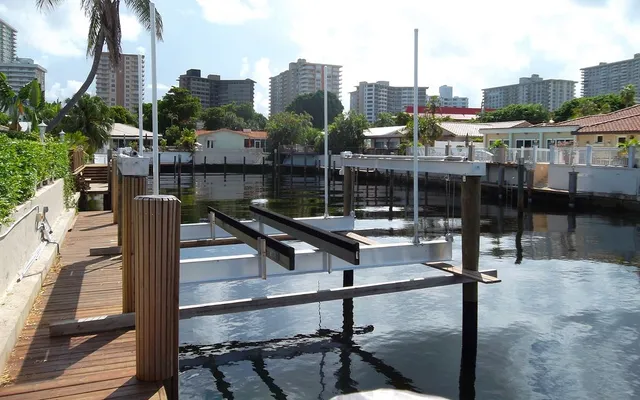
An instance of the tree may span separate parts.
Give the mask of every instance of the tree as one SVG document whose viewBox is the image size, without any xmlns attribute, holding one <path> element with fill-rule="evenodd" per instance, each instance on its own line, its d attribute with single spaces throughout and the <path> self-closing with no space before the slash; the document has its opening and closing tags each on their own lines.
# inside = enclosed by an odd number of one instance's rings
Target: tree
<svg viewBox="0 0 640 400">
<path fill-rule="evenodd" d="M 364 131 L 370 127 L 364 115 L 353 112 L 349 112 L 346 116 L 342 114 L 337 115 L 333 122 L 329 127 L 329 149 L 335 154 L 344 151 L 359 151 L 364 145 L 365 138 Z"/>
<path fill-rule="evenodd" d="M 0 112 L 0 125 L 5 126 L 6 126 L 9 124 L 10 120 L 9 116 L 6 114 L 2 112 Z"/>
<path fill-rule="evenodd" d="M 524 120 L 532 124 L 536 124 L 549 121 L 550 119 L 550 114 L 541 104 L 512 104 L 493 111 L 487 112 L 478 118 L 478 122 L 492 122 L 515 121 Z"/>
<path fill-rule="evenodd" d="M 190 91 L 184 88 L 172 87 L 162 99 L 162 113 L 167 115 L 171 125 L 177 125 L 181 127 L 188 127 L 195 126 L 195 119 L 198 117 L 201 110 L 201 106 L 200 99 L 191 95 Z"/>
<path fill-rule="evenodd" d="M 93 57 L 93 63 L 87 78 L 78 90 L 47 126 L 47 131 L 50 131 L 63 120 L 64 116 L 78 103 L 93 81 L 95 77 L 104 45 L 106 45 L 112 67 L 119 67 L 122 56 L 121 42 L 122 36 L 120 18 L 120 0 L 83 0 L 80 4 L 89 20 L 89 30 L 87 40 L 87 57 Z M 150 17 L 150 0 L 122 0 L 127 7 L 135 14 L 138 21 L 148 32 L 151 28 Z M 66 0 L 36 0 L 37 7 L 41 10 L 55 8 Z M 156 36 L 158 40 L 162 40 L 163 23 L 160 15 L 156 10 Z"/>
<path fill-rule="evenodd" d="M 196 134 L 194 129 L 183 128 L 181 134 L 179 142 L 180 147 L 185 150 L 191 152 L 195 151 L 197 139 Z"/>
<path fill-rule="evenodd" d="M 406 126 L 412 118 L 412 116 L 405 112 L 398 112 L 395 116 L 395 121 L 398 126 Z"/>
<path fill-rule="evenodd" d="M 611 112 L 624 108 L 628 105 L 632 105 L 635 101 L 635 87 L 629 85 L 624 88 L 620 94 L 609 94 L 590 97 L 575 98 L 564 103 L 554 112 L 553 116 L 554 122 L 560 122 L 585 116 Z"/>
<path fill-rule="evenodd" d="M 311 116 L 305 113 L 301 114 L 297 114 L 292 112 L 283 112 L 271 116 L 266 125 L 267 137 L 267 143 L 270 150 L 281 145 L 288 145 L 300 143 L 301 138 L 308 130 L 312 129 Z"/>
<path fill-rule="evenodd" d="M 167 146 L 172 146 L 176 144 L 179 140 L 182 134 L 182 129 L 177 125 L 173 125 L 169 127 L 164 131 L 163 138 L 166 139 Z"/>
<path fill-rule="evenodd" d="M 16 92 L 9 85 L 6 78 L 6 75 L 0 72 L 0 112 L 7 112 L 10 122 L 9 127 L 11 130 L 20 131 L 19 124 L 20 117 L 26 116 L 32 124 L 32 130 L 37 130 L 38 120 L 38 110 L 42 107 L 41 90 L 40 84 L 35 79 Z"/>
<path fill-rule="evenodd" d="M 442 129 L 439 124 L 441 122 L 440 119 L 431 114 L 432 115 L 418 116 L 418 138 L 419 144 L 433 146 L 438 139 L 442 136 Z M 410 119 L 406 126 L 405 136 L 409 141 L 413 141 L 414 120 Z"/>
<path fill-rule="evenodd" d="M 113 119 L 114 123 L 120 123 L 132 126 L 137 126 L 138 122 L 135 116 L 127 109 L 122 106 L 117 105 L 110 107 L 110 117 Z"/>
<path fill-rule="evenodd" d="M 313 127 L 320 129 L 324 128 L 324 91 L 318 91 L 312 94 L 305 94 L 297 96 L 289 106 L 287 106 L 286 111 L 293 112 L 297 114 L 308 113 L 312 118 Z M 327 106 L 328 110 L 328 123 L 332 124 L 337 115 L 342 113 L 344 108 L 338 97 L 333 92 L 328 92 Z"/>
<path fill-rule="evenodd" d="M 88 153 L 93 153 L 104 145 L 109 142 L 111 130 L 113 125 L 113 121 L 110 117 L 110 111 L 108 106 L 97 96 L 94 97 L 84 94 L 69 112 L 64 119 L 62 123 L 63 129 L 68 132 L 80 131 L 87 137 L 88 145 Z"/>
<path fill-rule="evenodd" d="M 377 119 L 374 124 L 375 127 L 385 127 L 394 126 L 396 125 L 396 121 L 394 115 L 390 113 L 384 112 L 380 113 L 379 112 Z"/>
</svg>

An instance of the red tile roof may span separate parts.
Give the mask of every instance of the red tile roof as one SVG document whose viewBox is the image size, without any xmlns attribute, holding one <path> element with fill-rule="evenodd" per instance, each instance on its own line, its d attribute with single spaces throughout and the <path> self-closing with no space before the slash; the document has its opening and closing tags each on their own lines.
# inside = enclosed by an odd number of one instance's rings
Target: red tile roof
<svg viewBox="0 0 640 400">
<path fill-rule="evenodd" d="M 212 130 L 197 130 L 196 135 L 198 136 L 215 133 L 220 132 L 231 132 L 253 139 L 267 139 L 267 131 L 253 131 L 249 130 L 245 131 L 236 131 L 228 129 L 224 129 Z"/>
<path fill-rule="evenodd" d="M 574 125 L 580 127 L 576 129 L 575 134 L 598 133 L 640 133 L 640 105 L 635 105 L 630 107 L 609 113 L 587 116 L 557 123 L 558 126 L 570 126 Z"/>
</svg>

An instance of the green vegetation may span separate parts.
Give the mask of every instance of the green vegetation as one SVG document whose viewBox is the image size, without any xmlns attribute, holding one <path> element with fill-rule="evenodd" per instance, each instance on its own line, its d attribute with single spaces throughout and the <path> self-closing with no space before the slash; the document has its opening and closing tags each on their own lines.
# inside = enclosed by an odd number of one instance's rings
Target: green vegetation
<svg viewBox="0 0 640 400">
<path fill-rule="evenodd" d="M 158 102 L 158 133 L 164 133 L 168 127 L 175 126 L 181 129 L 184 128 L 194 129 L 196 125 L 196 121 L 201 112 L 201 104 L 199 98 L 192 96 L 188 90 L 183 88 L 173 87 Z M 143 103 L 143 128 L 148 131 L 152 131 L 152 103 Z"/>
<path fill-rule="evenodd" d="M 267 122 L 267 118 L 254 110 L 251 104 L 238 104 L 234 103 L 218 107 L 213 107 L 203 110 L 200 118 L 204 123 L 205 130 L 216 130 L 224 128 L 239 131 L 244 129 L 259 130 L 264 130 Z"/>
<path fill-rule="evenodd" d="M 334 154 L 344 151 L 360 151 L 364 146 L 365 137 L 363 132 L 370 127 L 364 115 L 350 112 L 346 116 L 342 113 L 336 116 L 335 120 L 329 127 L 329 149 Z"/>
<path fill-rule="evenodd" d="M 106 144 L 110 138 L 110 132 L 113 125 L 113 121 L 110 116 L 111 114 L 109 107 L 98 97 L 93 97 L 85 94 L 79 100 L 70 110 L 68 115 L 65 117 L 61 126 L 67 132 L 81 132 L 87 139 L 87 153 L 92 154 Z"/>
<path fill-rule="evenodd" d="M 486 112 L 477 119 L 478 122 L 492 122 L 515 121 L 524 120 L 532 124 L 537 124 L 549 121 L 551 117 L 550 113 L 540 104 L 513 104 L 490 112 Z"/>
<path fill-rule="evenodd" d="M 498 139 L 499 140 L 495 140 L 489 147 L 489 149 L 506 148 L 508 147 L 502 140 Z"/>
<path fill-rule="evenodd" d="M 375 127 L 384 127 L 395 126 L 396 124 L 396 119 L 392 113 L 382 112 L 383 113 L 379 113 L 377 118 L 374 124 Z"/>
<path fill-rule="evenodd" d="M 19 130 L 18 123 L 21 117 L 25 117 L 32 122 L 32 130 L 37 130 L 38 120 L 38 115 L 44 103 L 41 98 L 41 90 L 40 85 L 36 79 L 32 81 L 17 92 L 14 91 L 9 85 L 5 74 L 0 72 L 0 111 L 7 113 L 9 128 L 12 130 Z"/>
<path fill-rule="evenodd" d="M 115 123 L 119 123 L 137 127 L 138 125 L 138 121 L 136 117 L 127 109 L 122 106 L 117 105 L 110 107 L 109 112 L 109 116 L 113 121 Z"/>
<path fill-rule="evenodd" d="M 84 0 L 79 4 L 90 21 L 87 39 L 87 57 L 93 57 L 92 67 L 85 81 L 78 90 L 66 104 L 48 124 L 47 131 L 52 131 L 63 119 L 83 96 L 93 81 L 97 72 L 101 55 L 105 44 L 111 63 L 115 67 L 119 66 L 122 58 L 122 52 L 121 45 L 122 33 L 120 17 L 121 1 L 101 0 L 88 1 Z M 136 17 L 139 23 L 148 30 L 150 29 L 150 0 L 124 0 L 123 2 Z M 51 9 L 63 3 L 65 0 L 36 0 L 36 5 L 39 10 Z M 156 36 L 158 40 L 162 40 L 163 23 L 160 14 L 156 11 Z"/>
<path fill-rule="evenodd" d="M 290 105 L 287 106 L 286 111 L 298 114 L 308 114 L 312 117 L 311 121 L 314 128 L 319 129 L 324 129 L 324 91 L 318 91 L 312 94 L 305 94 L 297 96 Z M 328 123 L 331 124 L 337 116 L 343 112 L 344 108 L 338 97 L 333 92 L 328 92 L 327 104 L 328 112 Z"/>
<path fill-rule="evenodd" d="M 591 97 L 585 97 L 573 99 L 565 103 L 554 112 L 553 118 L 555 122 L 560 122 L 585 116 L 613 112 L 631 106 L 635 104 L 636 89 L 634 85 L 627 85 L 617 94 L 609 94 Z"/>
<path fill-rule="evenodd" d="M 433 146 L 438 139 L 442 136 L 443 131 L 439 124 L 446 119 L 435 116 L 439 103 L 439 99 L 435 96 L 431 96 L 427 103 L 425 116 L 418 115 L 418 141 L 423 145 Z M 405 136 L 408 141 L 413 142 L 414 118 L 407 114 L 408 118 L 406 125 L 406 131 Z"/>
<path fill-rule="evenodd" d="M 37 141 L 13 139 L 6 135 L 0 134 L 0 180 L 0 224 L 6 223 L 16 206 L 31 198 L 34 194 L 38 184 L 49 179 L 65 178 L 65 195 L 67 203 L 70 197 L 75 191 L 73 177 L 70 173 L 69 166 L 68 145 L 64 143 L 49 141 L 43 144 Z"/>
<path fill-rule="evenodd" d="M 310 134 L 306 132 L 314 129 L 311 122 L 311 116 L 305 113 L 301 114 L 297 114 L 292 112 L 283 112 L 271 116 L 266 125 L 267 137 L 267 146 L 270 151 L 281 145 L 289 145 L 302 143 L 302 138 L 306 138 Z"/>
<path fill-rule="evenodd" d="M 181 148 L 187 151 L 195 152 L 196 136 L 195 130 L 188 128 L 181 128 L 177 125 L 173 125 L 166 129 L 163 137 L 165 146 L 176 146 Z"/>
</svg>

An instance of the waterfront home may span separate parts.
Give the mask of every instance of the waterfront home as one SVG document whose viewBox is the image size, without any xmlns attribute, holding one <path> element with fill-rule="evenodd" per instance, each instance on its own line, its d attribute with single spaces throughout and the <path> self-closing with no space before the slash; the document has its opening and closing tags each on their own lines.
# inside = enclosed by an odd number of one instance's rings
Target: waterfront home
<svg viewBox="0 0 640 400">
<path fill-rule="evenodd" d="M 365 147 L 379 149 L 397 149 L 400 145 L 400 143 L 406 131 L 406 126 L 375 127 L 364 130 L 365 142 Z"/>
<path fill-rule="evenodd" d="M 500 140 L 510 147 L 518 148 L 523 147 L 528 148 L 537 145 L 541 148 L 549 148 L 550 144 L 572 143 L 579 147 L 590 145 L 604 147 L 616 147 L 617 145 L 640 135 L 640 104 L 609 113 L 583 117 L 557 123 L 552 122 L 524 127 L 519 126 L 486 128 L 479 130 L 484 136 L 484 146 L 491 146 L 496 140 Z"/>
<path fill-rule="evenodd" d="M 137 127 L 119 123 L 114 123 L 109 133 L 109 141 L 99 153 L 106 153 L 107 148 L 115 149 L 119 148 L 130 147 L 132 142 L 138 142 L 139 138 L 139 128 Z M 149 131 L 143 130 L 143 143 L 146 148 L 151 149 L 153 145 L 153 133 Z M 157 136 L 162 139 L 162 133 Z"/>
<path fill-rule="evenodd" d="M 198 151 L 195 151 L 196 163 L 204 163 L 204 157 L 207 157 L 207 163 L 219 163 L 221 158 L 227 157 L 227 163 L 236 164 L 240 164 L 244 162 L 248 164 L 255 164 L 262 163 L 262 159 L 268 155 L 265 152 L 266 147 L 267 133 L 263 131 L 253 131 L 249 129 L 245 129 L 241 131 L 236 131 L 229 129 L 220 129 L 216 130 L 202 130 L 196 131 L 197 141 L 200 145 Z"/>
<path fill-rule="evenodd" d="M 505 128 L 524 127 L 532 125 L 523 119 L 518 121 L 509 121 L 501 122 L 483 123 L 461 122 L 446 121 L 438 124 L 442 129 L 442 134 L 439 140 L 442 141 L 464 141 L 467 139 L 472 140 L 475 138 L 483 138 L 483 134 L 479 131 L 482 129 Z"/>
<path fill-rule="evenodd" d="M 458 107 L 436 107 L 435 117 L 444 118 L 455 121 L 466 121 L 475 120 L 482 112 L 482 108 Z M 428 111 L 428 107 L 424 106 L 419 106 L 418 109 L 419 115 L 425 115 Z M 413 115 L 413 106 L 407 106 L 406 111 L 408 114 Z M 493 109 L 484 109 L 485 112 L 493 111 Z"/>
</svg>

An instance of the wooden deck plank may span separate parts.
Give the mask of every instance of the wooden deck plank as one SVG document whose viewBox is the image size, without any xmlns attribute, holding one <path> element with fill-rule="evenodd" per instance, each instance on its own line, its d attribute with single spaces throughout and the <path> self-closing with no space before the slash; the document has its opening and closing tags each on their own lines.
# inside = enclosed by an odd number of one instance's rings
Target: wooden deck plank
<svg viewBox="0 0 640 400">
<path fill-rule="evenodd" d="M 5 369 L 0 394 L 0 399 L 93 399 L 103 398 L 152 399 L 167 399 L 166 394 L 162 385 L 156 382 L 140 382 L 135 379 L 135 331 L 120 331 L 67 338 L 53 338 L 49 336 L 49 324 L 61 320 L 121 313 L 122 307 L 122 282 L 121 259 L 116 256 L 89 256 L 89 248 L 112 246 L 117 234 L 117 226 L 112 223 L 112 213 L 102 212 L 80 212 L 62 247 L 60 263 L 50 270 Z"/>
</svg>

